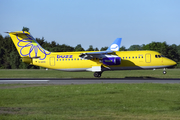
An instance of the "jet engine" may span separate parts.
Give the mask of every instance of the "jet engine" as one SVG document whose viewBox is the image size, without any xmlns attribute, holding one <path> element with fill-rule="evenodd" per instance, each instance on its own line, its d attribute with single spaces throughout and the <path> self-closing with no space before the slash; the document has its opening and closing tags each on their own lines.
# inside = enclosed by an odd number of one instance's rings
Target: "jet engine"
<svg viewBox="0 0 180 120">
<path fill-rule="evenodd" d="M 121 63 L 121 58 L 119 57 L 107 57 L 102 59 L 103 64 L 108 65 L 120 65 Z"/>
</svg>

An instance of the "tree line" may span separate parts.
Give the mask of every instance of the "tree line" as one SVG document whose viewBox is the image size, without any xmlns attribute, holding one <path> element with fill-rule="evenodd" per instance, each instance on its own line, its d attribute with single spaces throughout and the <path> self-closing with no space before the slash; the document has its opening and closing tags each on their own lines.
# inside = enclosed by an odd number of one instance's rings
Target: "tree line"
<svg viewBox="0 0 180 120">
<path fill-rule="evenodd" d="M 39 69 L 40 67 L 27 64 L 22 62 L 17 50 L 16 49 L 13 42 L 9 36 L 7 36 L 3 37 L 0 33 L 0 69 Z M 127 49 L 123 45 L 120 49 L 120 51 L 125 51 L 144 50 L 151 50 L 156 51 L 173 60 L 177 62 L 180 62 L 180 45 L 176 45 L 176 44 L 169 45 L 165 42 L 151 42 L 151 43 L 144 45 L 146 44 L 140 45 L 132 45 Z M 100 51 L 99 50 L 98 48 L 93 48 L 93 47 L 91 44 L 87 50 L 85 50 L 79 43 L 78 45 L 74 47 L 64 44 L 61 45 L 55 42 L 56 41 L 49 42 L 45 41 L 45 40 L 42 36 L 41 40 L 40 38 L 36 38 L 36 41 L 45 49 L 51 52 L 64 52 L 83 51 Z M 102 47 L 100 50 L 101 51 L 103 51 L 107 50 L 108 47 Z M 177 67 L 179 67 L 178 65 Z"/>
</svg>

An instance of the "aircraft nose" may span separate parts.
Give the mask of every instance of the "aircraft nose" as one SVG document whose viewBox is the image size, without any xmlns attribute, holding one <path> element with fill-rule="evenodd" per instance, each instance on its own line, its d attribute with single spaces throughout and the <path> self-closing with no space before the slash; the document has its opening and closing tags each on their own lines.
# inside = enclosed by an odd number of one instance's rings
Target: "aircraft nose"
<svg viewBox="0 0 180 120">
<path fill-rule="evenodd" d="M 174 67 L 177 63 L 176 62 L 172 60 L 172 64 Z"/>
<path fill-rule="evenodd" d="M 170 67 L 172 67 L 176 65 L 177 63 L 174 61 L 170 59 L 167 58 L 163 59 L 164 66 L 165 65 L 166 65 Z"/>
<path fill-rule="evenodd" d="M 171 60 L 169 60 L 169 65 L 174 66 L 177 64 L 175 61 Z"/>
</svg>

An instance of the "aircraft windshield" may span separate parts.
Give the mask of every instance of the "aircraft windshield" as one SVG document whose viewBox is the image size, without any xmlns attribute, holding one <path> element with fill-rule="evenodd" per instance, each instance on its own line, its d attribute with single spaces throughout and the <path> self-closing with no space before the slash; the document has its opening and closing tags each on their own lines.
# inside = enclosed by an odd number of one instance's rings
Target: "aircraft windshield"
<svg viewBox="0 0 180 120">
<path fill-rule="evenodd" d="M 156 58 L 166 57 L 164 55 L 155 55 L 155 59 Z"/>
</svg>

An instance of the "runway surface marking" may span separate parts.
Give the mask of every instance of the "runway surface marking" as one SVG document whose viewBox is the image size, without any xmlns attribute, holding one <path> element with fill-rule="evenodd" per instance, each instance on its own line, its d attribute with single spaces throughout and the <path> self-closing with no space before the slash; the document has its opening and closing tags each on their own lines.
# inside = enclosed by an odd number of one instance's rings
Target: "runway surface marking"
<svg viewBox="0 0 180 120">
<path fill-rule="evenodd" d="M 51 80 L 0 80 L 0 82 L 46 82 Z"/>
</svg>

